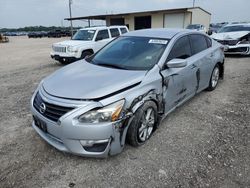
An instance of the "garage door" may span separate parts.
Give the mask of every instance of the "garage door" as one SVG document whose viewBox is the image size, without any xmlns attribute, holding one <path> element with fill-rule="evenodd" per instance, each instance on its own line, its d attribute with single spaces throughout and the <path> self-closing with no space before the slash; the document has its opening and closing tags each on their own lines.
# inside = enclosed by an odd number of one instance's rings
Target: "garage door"
<svg viewBox="0 0 250 188">
<path fill-rule="evenodd" d="M 167 28 L 183 28 L 184 26 L 184 13 L 174 13 L 170 14 L 165 14 L 164 19 L 164 27 Z"/>
</svg>

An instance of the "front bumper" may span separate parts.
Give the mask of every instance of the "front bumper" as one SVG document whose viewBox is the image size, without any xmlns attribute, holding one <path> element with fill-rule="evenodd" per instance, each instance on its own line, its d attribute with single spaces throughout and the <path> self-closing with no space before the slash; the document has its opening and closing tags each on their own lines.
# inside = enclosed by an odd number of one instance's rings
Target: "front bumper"
<svg viewBox="0 0 250 188">
<path fill-rule="evenodd" d="M 69 63 L 70 63 L 80 60 L 80 58 L 72 57 L 65 56 L 55 55 L 51 55 L 51 58 L 56 60 L 60 62 Z"/>
<path fill-rule="evenodd" d="M 243 55 L 250 55 L 250 44 L 238 44 L 234 46 L 225 46 L 225 54 L 236 55 L 236 54 Z"/>
<path fill-rule="evenodd" d="M 114 155 L 120 153 L 123 149 L 125 141 L 125 137 L 128 126 L 123 127 L 125 120 L 121 120 L 116 122 L 111 123 L 95 124 L 80 124 L 75 118 L 74 112 L 69 112 L 61 117 L 57 123 L 45 117 L 33 107 L 33 98 L 31 101 L 31 111 L 34 118 L 46 123 L 46 131 L 40 128 L 33 119 L 32 126 L 37 133 L 48 143 L 57 149 L 61 151 L 70 153 L 82 156 L 91 157 L 98 157 L 103 158 L 109 155 Z"/>
<path fill-rule="evenodd" d="M 60 62 L 69 63 L 71 63 L 77 61 L 81 59 L 79 54 L 78 53 L 74 53 L 56 52 L 52 51 L 50 54 L 51 58 L 56 60 Z"/>
</svg>

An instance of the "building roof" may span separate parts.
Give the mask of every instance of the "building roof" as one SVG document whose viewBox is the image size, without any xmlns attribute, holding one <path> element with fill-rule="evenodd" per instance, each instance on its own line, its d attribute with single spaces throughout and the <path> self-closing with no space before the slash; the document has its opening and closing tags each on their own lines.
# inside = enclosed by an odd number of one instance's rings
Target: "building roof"
<svg viewBox="0 0 250 188">
<path fill-rule="evenodd" d="M 181 33 L 191 32 L 189 31 L 191 30 L 183 29 L 174 29 L 160 28 L 156 28 L 154 29 L 145 29 L 133 31 L 129 32 L 125 34 L 122 35 L 125 36 L 130 36 L 141 37 L 145 37 L 158 38 L 169 39 L 173 38 L 176 34 Z"/>
<path fill-rule="evenodd" d="M 168 11 L 174 12 L 177 11 L 187 11 L 191 9 L 198 9 L 196 8 L 200 9 L 210 15 L 211 15 L 211 13 L 207 11 L 200 7 L 188 7 L 186 8 L 169 9 L 154 10 L 152 11 L 133 12 L 126 13 L 112 14 L 96 15 L 89 16 L 77 17 L 69 18 L 65 18 L 65 20 L 81 20 L 85 19 L 100 20 L 106 20 L 106 17 L 113 16 L 118 16 L 116 17 L 122 16 L 120 17 L 133 14 L 139 14 L 143 13 L 154 14 L 159 12 Z"/>
</svg>

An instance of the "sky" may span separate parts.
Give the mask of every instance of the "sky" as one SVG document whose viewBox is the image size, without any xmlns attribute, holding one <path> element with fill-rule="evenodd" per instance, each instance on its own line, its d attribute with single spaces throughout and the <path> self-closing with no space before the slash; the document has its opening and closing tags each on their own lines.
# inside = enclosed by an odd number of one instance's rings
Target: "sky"
<svg viewBox="0 0 250 188">
<path fill-rule="evenodd" d="M 15 28 L 27 26 L 35 26 L 39 25 L 48 26 L 69 26 L 69 22 L 64 20 L 64 18 L 69 17 L 69 13 L 68 0 L 0 0 L 0 28 Z M 72 17 L 94 15 L 116 13 L 122 13 L 138 11 L 142 11 L 175 8 L 192 7 L 193 0 L 73 0 L 72 9 Z M 212 13 L 212 23 L 226 21 L 230 22 L 239 21 L 250 21 L 250 0 L 196 0 L 195 6 L 199 6 Z M 87 23 L 83 21 L 73 21 L 74 26 L 85 26 Z"/>
</svg>

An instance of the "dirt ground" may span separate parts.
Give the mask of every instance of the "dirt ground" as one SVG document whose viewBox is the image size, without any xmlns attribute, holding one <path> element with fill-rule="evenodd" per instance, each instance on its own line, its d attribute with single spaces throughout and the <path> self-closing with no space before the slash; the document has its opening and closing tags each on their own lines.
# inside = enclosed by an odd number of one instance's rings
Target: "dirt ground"
<svg viewBox="0 0 250 188">
<path fill-rule="evenodd" d="M 225 78 L 213 92 L 203 92 L 198 95 L 169 115 L 147 143 L 138 149 L 127 145 L 121 154 L 105 159 L 96 159 L 79 157 L 59 152 L 40 138 L 31 127 L 32 119 L 29 108 L 31 96 L 40 80 L 62 66 L 56 63 L 48 56 L 53 42 L 64 40 L 66 38 L 56 39 L 29 39 L 25 37 L 12 37 L 9 44 L 0 44 L 0 172 L 0 187 L 128 187 L 223 187 L 227 188 L 242 187 L 250 187 L 250 57 L 226 57 Z"/>
</svg>

